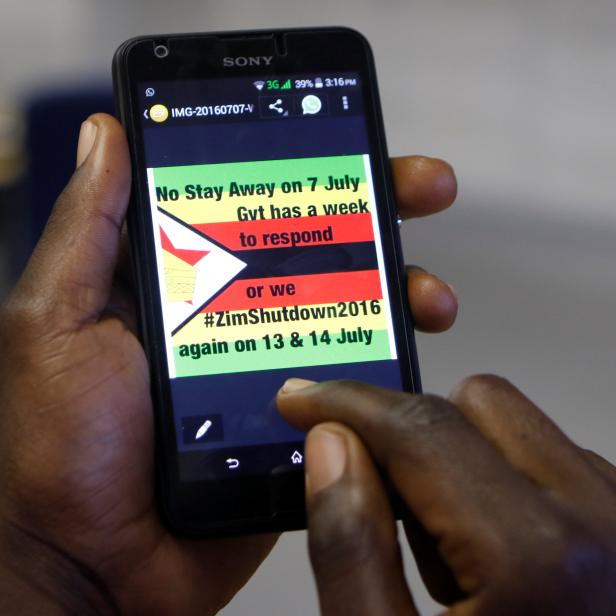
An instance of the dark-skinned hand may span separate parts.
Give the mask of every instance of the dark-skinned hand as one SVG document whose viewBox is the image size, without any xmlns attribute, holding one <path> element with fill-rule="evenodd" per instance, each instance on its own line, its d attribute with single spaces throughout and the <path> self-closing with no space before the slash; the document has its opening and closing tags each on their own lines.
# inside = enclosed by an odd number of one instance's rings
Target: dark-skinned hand
<svg viewBox="0 0 616 616">
<path fill-rule="evenodd" d="M 597 455 L 573 444 L 547 416 L 509 382 L 494 376 L 479 376 L 465 380 L 447 400 L 432 396 L 409 395 L 353 382 L 313 383 L 297 379 L 289 380 L 278 395 L 278 406 L 286 420 L 303 429 L 310 429 L 306 443 L 307 490 L 310 554 L 317 582 L 323 616 L 418 616 L 403 573 L 395 521 L 383 481 L 386 477 L 409 509 L 405 521 L 406 534 L 427 587 L 434 598 L 447 606 L 446 616 L 604 616 L 616 614 L 616 469 Z"/>
<path fill-rule="evenodd" d="M 131 178 L 127 145 L 122 128 L 111 116 L 93 115 L 82 127 L 76 172 L 58 200 L 43 235 L 21 279 L 3 307 L 0 322 L 0 613 L 13 614 L 213 614 L 223 607 L 246 582 L 276 542 L 276 536 L 266 535 L 219 540 L 187 540 L 171 536 L 160 523 L 153 498 L 153 426 L 147 362 L 134 330 L 135 314 L 121 252 L 121 232 L 129 197 Z M 392 162 L 400 214 L 404 217 L 428 215 L 450 206 L 456 194 L 456 180 L 450 167 L 441 161 L 420 157 L 405 157 Z M 409 297 L 418 329 L 436 332 L 447 329 L 454 322 L 458 302 L 448 284 L 418 268 L 409 268 Z"/>
</svg>

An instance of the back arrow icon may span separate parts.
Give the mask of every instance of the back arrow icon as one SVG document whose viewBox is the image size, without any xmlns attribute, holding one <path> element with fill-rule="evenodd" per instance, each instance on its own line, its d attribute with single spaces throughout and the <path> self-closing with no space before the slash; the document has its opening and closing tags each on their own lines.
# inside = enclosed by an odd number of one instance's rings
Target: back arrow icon
<svg viewBox="0 0 616 616">
<path fill-rule="evenodd" d="M 143 114 L 145 119 L 148 120 L 149 120 L 149 111 L 150 110 L 146 109 Z"/>
<path fill-rule="evenodd" d="M 226 461 L 227 464 L 229 469 L 235 469 L 239 467 L 239 460 L 232 458 L 228 458 Z"/>
</svg>

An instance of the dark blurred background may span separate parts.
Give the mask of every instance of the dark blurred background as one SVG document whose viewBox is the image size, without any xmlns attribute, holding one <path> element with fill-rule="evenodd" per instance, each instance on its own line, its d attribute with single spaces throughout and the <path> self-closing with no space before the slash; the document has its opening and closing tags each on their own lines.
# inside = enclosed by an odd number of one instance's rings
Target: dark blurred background
<svg viewBox="0 0 616 616">
<path fill-rule="evenodd" d="M 425 389 L 443 394 L 468 373 L 487 371 L 505 374 L 539 403 L 575 440 L 616 462 L 616 406 L 612 400 L 616 371 L 616 46 L 616 4 L 611 0 L 491 0 L 312 0 L 226 0 L 222 2 L 186 0 L 64 0 L 23 2 L 0 1 L 0 296 L 7 292 L 39 234 L 53 200 L 72 171 L 78 125 L 92 110 L 111 110 L 110 63 L 116 46 L 130 36 L 158 32 L 339 24 L 358 28 L 371 40 L 376 56 L 391 154 L 422 153 L 446 158 L 457 168 L 461 194 L 454 209 L 428 220 L 408 222 L 403 231 L 406 257 L 456 284 L 461 302 L 459 321 L 452 332 L 441 336 L 418 336 Z M 224 611 L 225 616 L 315 615 L 317 608 L 302 533 L 288 533 L 252 581 Z M 420 584 L 409 554 L 405 553 L 409 575 L 424 614 L 437 611 Z"/>
</svg>

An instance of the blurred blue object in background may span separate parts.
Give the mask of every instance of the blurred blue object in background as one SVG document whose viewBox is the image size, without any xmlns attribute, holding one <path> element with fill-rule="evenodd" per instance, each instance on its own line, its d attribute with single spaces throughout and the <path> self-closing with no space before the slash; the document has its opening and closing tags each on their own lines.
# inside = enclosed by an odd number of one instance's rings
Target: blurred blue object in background
<svg viewBox="0 0 616 616">
<path fill-rule="evenodd" d="M 55 201 L 74 171 L 77 140 L 81 123 L 91 114 L 97 112 L 114 113 L 111 83 L 98 83 L 85 87 L 60 89 L 37 92 L 31 95 L 26 105 L 27 152 L 29 163 L 26 179 L 26 221 L 27 237 L 19 242 L 15 262 L 19 271 L 33 249 L 40 236 Z"/>
</svg>

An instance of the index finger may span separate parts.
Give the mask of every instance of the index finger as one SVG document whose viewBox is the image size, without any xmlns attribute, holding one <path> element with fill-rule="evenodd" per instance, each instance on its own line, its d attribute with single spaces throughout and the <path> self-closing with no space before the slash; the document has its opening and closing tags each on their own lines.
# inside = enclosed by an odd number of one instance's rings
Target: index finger
<svg viewBox="0 0 616 616">
<path fill-rule="evenodd" d="M 403 219 L 430 215 L 448 208 L 455 200 L 457 193 L 457 180 L 452 167 L 445 161 L 438 159 L 421 156 L 406 156 L 391 159 L 391 164 L 395 193 L 399 214 Z"/>
<path fill-rule="evenodd" d="M 305 429 L 326 421 L 340 422 L 354 430 L 365 443 L 377 462 L 384 468 L 400 495 L 425 529 L 437 539 L 442 556 L 451 568 L 461 589 L 473 595 L 491 579 L 523 561 L 535 537 L 534 531 L 545 532 L 551 518 L 547 502 L 531 481 L 511 467 L 500 454 L 451 403 L 433 396 L 414 396 L 355 382 L 339 381 L 310 385 L 297 390 L 297 383 L 287 382 L 277 397 L 278 407 L 285 418 L 295 425 Z"/>
</svg>

